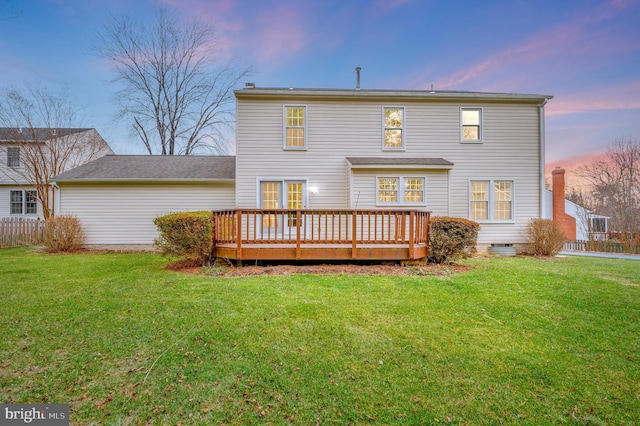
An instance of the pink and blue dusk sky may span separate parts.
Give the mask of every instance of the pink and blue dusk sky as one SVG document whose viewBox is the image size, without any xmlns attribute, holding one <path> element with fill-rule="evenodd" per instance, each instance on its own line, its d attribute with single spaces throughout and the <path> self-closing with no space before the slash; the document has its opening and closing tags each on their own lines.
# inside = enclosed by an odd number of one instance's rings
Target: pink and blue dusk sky
<svg viewBox="0 0 640 426">
<path fill-rule="evenodd" d="M 555 163 L 605 151 L 608 144 L 616 138 L 640 138 L 640 0 L 240 0 L 0 0 L 0 87 L 35 82 L 54 91 L 64 89 L 89 116 L 88 126 L 96 127 L 118 154 L 144 154 L 143 146 L 128 137 L 127 123 L 111 124 L 116 109 L 109 80 L 113 76 L 104 61 L 91 53 L 96 33 L 111 16 L 126 14 L 143 21 L 150 19 L 155 4 L 165 3 L 186 19 L 198 18 L 213 25 L 217 30 L 223 56 L 254 70 L 247 80 L 263 87 L 332 88 L 355 88 L 355 66 L 362 66 L 362 89 L 430 89 L 475 91 L 544 94 L 555 96 L 546 106 L 546 163 Z"/>
</svg>

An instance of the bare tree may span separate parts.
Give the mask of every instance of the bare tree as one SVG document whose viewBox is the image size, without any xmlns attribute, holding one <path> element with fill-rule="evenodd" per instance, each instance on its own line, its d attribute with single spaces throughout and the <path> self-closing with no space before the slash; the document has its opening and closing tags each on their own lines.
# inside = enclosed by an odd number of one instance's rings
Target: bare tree
<svg viewBox="0 0 640 426">
<path fill-rule="evenodd" d="M 11 159 L 15 162 L 0 169 L 0 174 L 22 187 L 35 189 L 38 200 L 42 206 L 44 219 L 53 215 L 54 201 L 50 178 L 64 171 L 97 158 L 112 151 L 95 129 L 81 127 L 83 121 L 67 95 L 53 94 L 42 88 L 31 86 L 24 89 L 14 88 L 5 89 L 0 98 L 0 120 L 2 141 L 8 142 L 18 150 L 19 157 Z"/>
<path fill-rule="evenodd" d="M 116 76 L 114 81 L 121 89 L 116 93 L 119 106 L 118 118 L 127 118 L 131 120 L 135 134 L 139 137 L 149 154 L 159 153 L 163 155 L 185 154 L 189 155 L 199 150 L 206 150 L 220 153 L 226 150 L 224 132 L 233 121 L 234 113 L 234 101 L 233 88 L 249 73 L 248 69 L 238 71 L 229 63 L 220 63 L 217 58 L 219 51 L 213 28 L 199 21 L 188 23 L 181 22 L 176 15 L 163 7 L 155 10 L 154 21 L 150 27 L 126 17 L 113 17 L 100 33 L 95 51 L 113 66 Z"/>
<path fill-rule="evenodd" d="M 629 138 L 619 138 L 611 143 L 604 157 L 580 168 L 579 174 L 591 183 L 591 197 L 593 210 L 611 217 L 612 228 L 618 233 L 623 242 L 632 241 L 640 236 L 640 141 Z"/>
<path fill-rule="evenodd" d="M 3 21 L 16 18 L 22 15 L 23 11 L 17 4 L 17 0 L 0 0 L 0 21 Z"/>
</svg>

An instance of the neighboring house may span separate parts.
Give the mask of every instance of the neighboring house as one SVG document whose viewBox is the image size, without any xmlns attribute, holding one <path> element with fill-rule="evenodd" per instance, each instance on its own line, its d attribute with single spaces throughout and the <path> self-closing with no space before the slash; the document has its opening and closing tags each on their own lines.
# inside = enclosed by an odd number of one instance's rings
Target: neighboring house
<svg viewBox="0 0 640 426">
<path fill-rule="evenodd" d="M 121 156 L 109 155 L 62 174 L 54 178 L 59 189 L 57 214 L 73 215 L 79 218 L 85 229 L 87 245 L 136 246 L 150 246 L 157 236 L 157 229 L 153 222 L 154 217 L 173 212 L 233 208 L 235 204 L 235 156 Z"/>
<path fill-rule="evenodd" d="M 235 92 L 237 104 L 235 174 L 222 172 L 232 157 L 177 157 L 175 161 L 184 161 L 180 167 L 173 165 L 171 157 L 107 157 L 55 178 L 60 190 L 60 213 L 78 215 L 88 228 L 89 244 L 151 244 L 155 235 L 151 221 L 157 215 L 170 211 L 208 209 L 356 209 L 398 211 L 410 209 L 431 212 L 435 216 L 467 217 L 480 223 L 479 246 L 484 249 L 492 244 L 523 245 L 527 221 L 544 213 L 544 105 L 553 96 L 539 95 L 437 91 L 347 90 L 262 88 L 250 85 Z M 187 175 L 192 166 L 208 168 L 212 173 L 197 191 Z M 271 226 L 271 218 L 264 215 L 254 227 Z M 166 170 L 162 177 L 142 173 L 153 168 Z M 100 163 L 107 167 L 103 173 L 91 169 Z M 129 168 L 116 168 L 120 161 L 129 163 Z M 144 226 L 145 232 L 135 233 L 129 226 L 140 229 Z M 295 218 L 289 216 L 288 223 L 295 223 Z"/>
<path fill-rule="evenodd" d="M 54 137 L 61 144 L 73 144 L 78 147 L 76 152 L 65 152 L 65 171 L 106 154 L 113 154 L 112 150 L 95 129 L 89 128 L 62 128 L 58 129 L 40 128 L 0 128 L 0 217 L 14 217 L 43 218 L 43 208 L 38 198 L 32 181 L 28 180 L 30 163 L 28 159 L 31 152 L 38 150 L 44 154 L 40 157 L 45 158 L 47 150 L 46 146 Z M 90 150 L 85 148 L 90 145 Z"/>
<path fill-rule="evenodd" d="M 542 217 L 546 219 L 551 219 L 559 223 L 567 239 L 573 241 L 604 240 L 608 238 L 609 231 L 609 217 L 595 214 L 584 207 L 565 199 L 565 170 L 561 168 L 556 168 L 552 173 L 552 190 L 545 190 L 545 210 Z"/>
</svg>

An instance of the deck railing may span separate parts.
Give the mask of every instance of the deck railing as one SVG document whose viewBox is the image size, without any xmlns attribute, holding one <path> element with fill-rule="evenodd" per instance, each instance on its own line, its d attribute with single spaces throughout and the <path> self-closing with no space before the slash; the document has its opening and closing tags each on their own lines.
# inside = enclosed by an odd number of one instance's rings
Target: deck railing
<svg viewBox="0 0 640 426">
<path fill-rule="evenodd" d="M 298 210 L 278 209 L 237 209 L 214 212 L 214 247 L 235 245 L 237 259 L 242 259 L 243 248 L 249 245 L 277 246 L 294 245 L 299 257 L 304 247 L 315 246 L 351 246 L 351 257 L 356 257 L 356 251 L 364 246 L 403 245 L 407 247 L 412 259 L 416 256 L 415 247 L 426 247 L 429 237 L 429 212 L 416 210 L 318 210 L 302 209 Z"/>
</svg>

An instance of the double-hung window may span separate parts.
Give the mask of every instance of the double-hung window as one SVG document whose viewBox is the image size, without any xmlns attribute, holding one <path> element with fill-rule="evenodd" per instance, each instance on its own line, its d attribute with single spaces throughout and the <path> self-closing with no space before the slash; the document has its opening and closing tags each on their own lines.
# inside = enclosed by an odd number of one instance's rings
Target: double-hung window
<svg viewBox="0 0 640 426">
<path fill-rule="evenodd" d="M 29 215 L 33 214 L 37 214 L 37 195 L 36 191 L 12 190 L 10 193 L 10 214 L 19 214 L 17 215 L 25 214 Z"/>
<path fill-rule="evenodd" d="M 461 108 L 461 142 L 482 142 L 482 108 Z"/>
<path fill-rule="evenodd" d="M 377 177 L 377 199 L 377 205 L 425 205 L 425 192 L 426 186 L 424 177 L 405 177 L 400 176 L 396 177 Z"/>
<path fill-rule="evenodd" d="M 404 108 L 400 107 L 384 107 L 383 110 L 384 119 L 383 140 L 383 150 L 405 150 L 404 125 Z"/>
<path fill-rule="evenodd" d="M 287 150 L 304 150 L 307 148 L 306 141 L 306 106 L 284 106 L 284 135 L 283 148 Z"/>
<path fill-rule="evenodd" d="M 18 147 L 8 147 L 7 150 L 7 166 L 17 168 L 15 167 L 20 167 L 20 148 Z"/>
<path fill-rule="evenodd" d="M 514 192 L 514 188 L 513 181 L 505 180 L 475 180 L 470 182 L 470 218 L 479 221 L 512 221 L 514 216 L 513 208 Z"/>
</svg>

